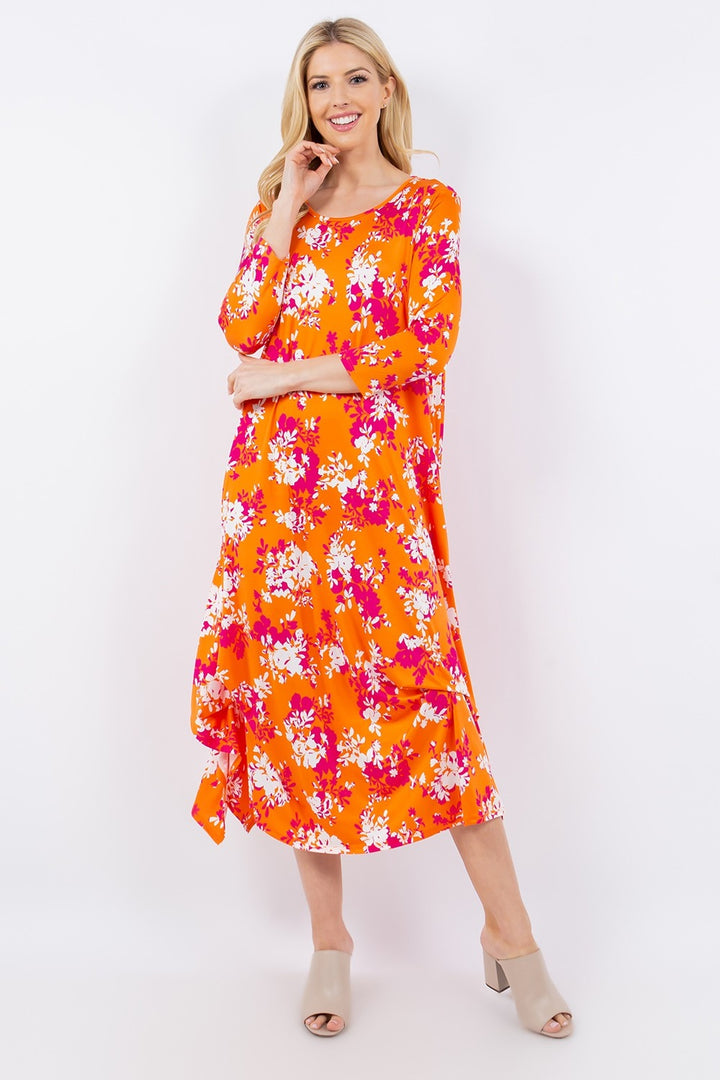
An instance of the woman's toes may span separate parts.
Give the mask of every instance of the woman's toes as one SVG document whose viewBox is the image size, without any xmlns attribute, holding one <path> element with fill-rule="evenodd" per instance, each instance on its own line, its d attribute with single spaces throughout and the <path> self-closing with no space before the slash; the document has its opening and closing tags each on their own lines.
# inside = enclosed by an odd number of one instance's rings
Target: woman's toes
<svg viewBox="0 0 720 1080">
<path fill-rule="evenodd" d="M 544 1027 L 543 1030 L 549 1033 L 555 1033 L 568 1026 L 570 1019 L 569 1015 L 565 1013 L 556 1014 Z"/>
<path fill-rule="evenodd" d="M 318 1014 L 306 1020 L 306 1026 L 314 1030 L 318 1030 L 325 1025 L 329 1031 L 336 1032 L 341 1030 L 344 1026 L 344 1021 L 340 1017 L 329 1014 Z"/>
</svg>

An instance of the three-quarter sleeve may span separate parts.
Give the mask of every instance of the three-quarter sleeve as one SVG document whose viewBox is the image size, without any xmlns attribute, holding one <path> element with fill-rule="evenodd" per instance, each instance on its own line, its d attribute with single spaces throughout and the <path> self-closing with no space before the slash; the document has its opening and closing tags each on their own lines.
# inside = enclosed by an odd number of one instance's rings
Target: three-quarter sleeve
<svg viewBox="0 0 720 1080">
<path fill-rule="evenodd" d="M 346 340 L 340 347 L 341 361 L 362 394 L 394 389 L 411 382 L 439 374 L 451 356 L 458 334 L 461 305 L 459 253 L 460 203 L 457 192 L 445 185 L 438 185 L 414 234 L 412 255 L 407 282 L 407 327 L 384 338 L 380 333 L 370 342 L 356 347 Z"/>
<path fill-rule="evenodd" d="M 269 339 L 280 315 L 283 295 L 289 264 L 289 258 L 280 259 L 264 238 L 257 235 L 261 217 L 267 211 L 262 203 L 257 203 L 248 220 L 241 260 L 236 275 L 223 301 L 218 321 L 229 344 L 241 352 L 252 353 L 264 346 Z"/>
</svg>

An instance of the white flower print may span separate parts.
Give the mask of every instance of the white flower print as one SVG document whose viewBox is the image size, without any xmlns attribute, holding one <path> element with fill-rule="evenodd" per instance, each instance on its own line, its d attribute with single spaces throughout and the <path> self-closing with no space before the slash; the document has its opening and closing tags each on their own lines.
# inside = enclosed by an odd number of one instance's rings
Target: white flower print
<svg viewBox="0 0 720 1080">
<path fill-rule="evenodd" d="M 319 223 L 311 227 L 303 226 L 298 229 L 298 236 L 313 250 L 321 251 L 327 247 L 331 238 L 331 232 L 326 224 Z"/>
<path fill-rule="evenodd" d="M 314 814 L 319 818 L 328 817 L 332 814 L 334 804 L 332 798 L 329 793 L 326 792 L 321 795 L 317 794 L 308 797 L 307 801 Z"/>
<path fill-rule="evenodd" d="M 333 288 L 332 283 L 324 269 L 315 266 L 309 258 L 305 257 L 298 260 L 290 274 L 285 289 L 286 302 L 301 310 L 307 307 L 317 308 L 325 295 L 332 292 Z"/>
<path fill-rule="evenodd" d="M 428 276 L 426 276 L 423 282 L 425 298 L 431 303 L 435 297 L 435 293 L 438 289 L 442 290 L 444 287 L 444 276 L 435 272 L 431 272 Z"/>
<path fill-rule="evenodd" d="M 268 802 L 274 806 L 282 806 L 288 801 L 289 796 L 283 785 L 281 778 L 266 753 L 260 751 L 256 748 L 254 757 L 248 768 L 249 783 L 256 789 L 262 790 Z"/>
<path fill-rule="evenodd" d="M 363 718 L 367 720 L 369 733 L 375 735 L 380 733 L 382 729 L 381 722 L 382 716 L 378 707 L 372 707 L 368 706 L 362 711 Z"/>
<path fill-rule="evenodd" d="M 408 615 L 414 614 L 417 620 L 421 622 L 430 619 L 437 607 L 437 596 L 429 590 L 420 587 L 407 590 L 402 589 L 398 590 L 405 597 L 404 602 L 404 609 Z"/>
<path fill-rule="evenodd" d="M 347 846 L 337 837 L 328 833 L 323 829 L 319 827 L 313 831 L 307 830 L 305 843 L 297 843 L 294 846 L 307 850 L 334 853 L 342 853 L 348 850 Z"/>
<path fill-rule="evenodd" d="M 305 530 L 306 515 L 300 511 L 294 510 L 290 510 L 284 513 L 282 510 L 276 510 L 274 514 L 276 522 L 293 533 L 297 533 Z"/>
<path fill-rule="evenodd" d="M 266 558 L 265 571 L 267 590 L 265 597 L 269 599 L 271 595 L 292 598 L 300 591 L 307 588 L 317 572 L 317 568 L 310 554 L 294 544 L 290 544 L 283 550 L 276 550 L 269 552 Z M 307 595 L 298 597 L 299 603 L 308 603 L 312 599 Z"/>
<path fill-rule="evenodd" d="M 381 848 L 386 846 L 390 835 L 389 824 L 389 813 L 386 809 L 381 815 L 375 816 L 369 807 L 361 814 L 361 837 L 367 848 L 371 846 Z"/>
<path fill-rule="evenodd" d="M 435 556 L 434 551 L 429 533 L 424 523 L 418 521 L 415 526 L 415 530 L 413 534 L 403 539 L 403 546 L 413 562 L 417 563 L 427 560 L 431 566 L 435 566 Z"/>
<path fill-rule="evenodd" d="M 293 756 L 298 764 L 307 769 L 314 769 L 317 765 L 326 755 L 325 743 L 319 743 L 312 731 L 301 732 L 293 731 L 290 726 L 286 725 L 291 742 Z"/>
<path fill-rule="evenodd" d="M 349 580 L 353 568 L 355 564 L 354 554 L 355 550 L 355 541 L 344 543 L 335 535 L 331 537 L 326 562 L 328 572 L 336 571 L 344 580 Z"/>
<path fill-rule="evenodd" d="M 230 693 L 227 688 L 225 680 L 229 678 L 228 670 L 217 671 L 214 675 L 206 675 L 203 679 L 199 679 L 196 684 L 198 696 L 206 709 L 218 710 L 230 702 Z"/>
<path fill-rule="evenodd" d="M 268 453 L 268 459 L 276 464 L 273 477 L 279 484 L 295 485 L 305 474 L 308 461 L 306 454 L 294 455 L 285 455 L 272 447 Z"/>
<path fill-rule="evenodd" d="M 440 414 L 443 408 L 444 390 L 442 376 L 438 376 L 427 380 L 428 390 L 427 402 L 430 413 L 434 415 Z"/>
<path fill-rule="evenodd" d="M 365 738 L 360 734 L 355 732 L 354 728 L 349 728 L 338 742 L 338 751 L 340 763 L 344 765 L 351 764 L 364 764 L 367 760 L 367 756 L 362 748 L 365 742 Z"/>
<path fill-rule="evenodd" d="M 369 455 L 374 452 L 378 452 L 382 447 L 376 445 L 378 437 L 378 433 L 369 431 L 360 435 L 354 440 L 354 444 L 358 451 L 358 459 L 363 465 L 367 465 L 369 461 Z"/>
<path fill-rule="evenodd" d="M 206 608 L 206 619 L 214 621 L 218 620 L 222 614 L 224 604 L 226 588 L 212 584 L 209 593 Z"/>
<path fill-rule="evenodd" d="M 339 645 L 331 645 L 327 651 L 328 667 L 330 674 L 343 671 L 348 665 L 348 659 Z"/>
<path fill-rule="evenodd" d="M 236 540 L 244 540 L 253 528 L 256 511 L 238 498 L 233 500 L 223 500 L 221 507 L 221 520 L 223 528 L 227 535 Z"/>
<path fill-rule="evenodd" d="M 348 270 L 348 297 L 350 297 L 351 286 L 357 285 L 365 298 L 371 298 L 373 289 L 373 285 L 378 276 L 377 264 L 380 256 L 370 254 L 361 248 L 353 253 Z"/>
<path fill-rule="evenodd" d="M 322 488 L 336 488 L 343 497 L 348 490 L 356 488 L 364 489 L 366 475 L 363 471 L 351 476 L 353 465 L 338 453 L 331 453 L 328 458 L 327 463 L 322 465 L 319 470 Z"/>
<path fill-rule="evenodd" d="M 267 647 L 261 655 L 261 659 L 270 670 L 274 678 L 281 682 L 285 682 L 287 676 L 300 675 L 306 671 L 307 643 L 302 630 L 297 629 L 291 639 L 287 641 L 277 641 Z"/>
<path fill-rule="evenodd" d="M 424 728 L 429 724 L 435 725 L 445 722 L 445 714 L 437 710 L 429 701 L 423 701 L 419 711 L 413 722 L 413 726 L 419 726 Z"/>
<path fill-rule="evenodd" d="M 469 773 L 467 764 L 459 761 L 457 751 L 449 751 L 442 750 L 439 758 L 431 758 L 431 765 L 436 769 L 436 775 L 431 788 L 433 795 L 440 803 L 448 800 L 450 792 L 456 788 L 463 793 L 469 781 Z"/>
<path fill-rule="evenodd" d="M 249 264 L 236 283 L 233 293 L 238 297 L 238 302 L 234 309 L 238 316 L 247 316 L 257 302 L 260 292 L 261 282 L 258 278 L 257 272 L 258 260 L 254 259 Z"/>
</svg>

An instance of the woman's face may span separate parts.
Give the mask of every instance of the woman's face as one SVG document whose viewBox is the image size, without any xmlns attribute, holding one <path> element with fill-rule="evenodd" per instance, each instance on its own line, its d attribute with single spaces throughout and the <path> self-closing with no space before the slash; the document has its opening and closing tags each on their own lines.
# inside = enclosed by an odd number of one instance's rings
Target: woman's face
<svg viewBox="0 0 720 1080">
<path fill-rule="evenodd" d="M 307 70 L 306 89 L 310 116 L 322 140 L 335 145 L 341 150 L 348 150 L 369 143 L 377 144 L 377 126 L 382 107 L 391 97 L 395 84 L 392 75 L 386 84 L 381 82 L 373 62 L 367 54 L 349 44 L 336 42 L 317 49 L 311 56 Z"/>
</svg>

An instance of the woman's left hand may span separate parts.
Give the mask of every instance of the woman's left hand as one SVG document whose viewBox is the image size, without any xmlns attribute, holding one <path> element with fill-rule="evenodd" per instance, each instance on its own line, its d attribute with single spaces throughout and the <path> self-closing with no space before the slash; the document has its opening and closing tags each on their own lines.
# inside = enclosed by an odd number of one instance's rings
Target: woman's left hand
<svg viewBox="0 0 720 1080">
<path fill-rule="evenodd" d="M 240 408 L 245 401 L 283 395 L 291 390 L 285 364 L 251 356 L 243 356 L 239 364 L 228 376 L 227 382 L 228 394 L 232 396 L 235 407 Z"/>
</svg>

